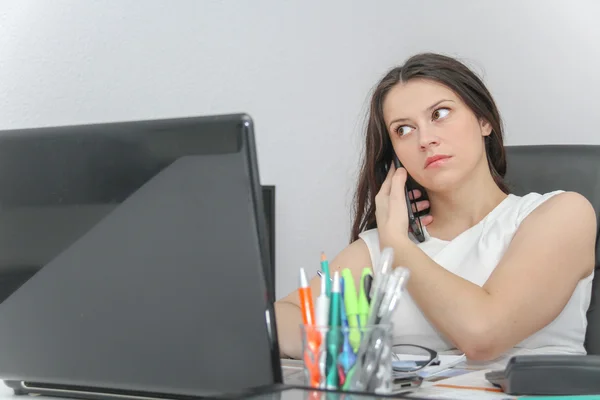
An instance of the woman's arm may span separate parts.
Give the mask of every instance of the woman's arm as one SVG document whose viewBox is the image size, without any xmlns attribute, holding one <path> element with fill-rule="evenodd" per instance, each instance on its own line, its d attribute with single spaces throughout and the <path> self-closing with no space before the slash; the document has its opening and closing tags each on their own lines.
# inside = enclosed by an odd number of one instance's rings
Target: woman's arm
<svg viewBox="0 0 600 400">
<path fill-rule="evenodd" d="M 542 328 L 558 316 L 572 295 L 579 280 L 593 272 L 595 261 L 596 215 L 592 206 L 583 196 L 572 192 L 564 192 L 553 197 L 535 209 L 521 224 L 504 256 L 484 286 L 480 287 L 447 271 L 431 259 L 409 240 L 399 240 L 394 244 L 396 265 L 409 267 L 411 274 L 408 287 L 409 292 L 428 319 L 462 351 L 472 360 L 491 360 Z"/>
<path fill-rule="evenodd" d="M 281 357 L 294 358 L 301 358 L 302 348 L 300 329 L 302 322 L 302 317 L 298 292 L 296 289 L 295 291 L 275 303 L 275 313 Z M 363 240 L 357 240 L 348 246 L 333 259 L 330 264 L 331 276 L 336 270 L 340 271 L 346 268 L 351 270 L 355 282 L 360 281 L 362 270 L 363 268 L 372 264 L 369 251 Z M 313 304 L 316 304 L 316 298 L 320 293 L 320 279 L 317 275 L 309 283 L 313 296 Z"/>
<path fill-rule="evenodd" d="M 293 358 L 300 358 L 302 349 L 300 325 L 302 324 L 302 317 L 298 292 L 297 290 L 278 301 L 274 304 L 280 351 L 282 357 Z M 330 264 L 331 276 L 336 270 L 340 271 L 346 268 L 351 270 L 354 281 L 359 282 L 361 278 L 363 268 L 372 266 L 369 250 L 364 241 L 359 239 L 348 246 L 334 258 Z M 416 200 L 413 206 L 414 212 L 429 209 L 429 201 L 420 199 L 423 193 L 419 190 L 415 190 L 410 195 L 411 199 Z M 313 304 L 317 303 L 316 298 L 320 293 L 320 279 L 317 275 L 309 283 L 313 296 Z M 433 221 L 432 215 L 426 215 L 420 218 L 422 223 L 425 227 Z"/>
</svg>

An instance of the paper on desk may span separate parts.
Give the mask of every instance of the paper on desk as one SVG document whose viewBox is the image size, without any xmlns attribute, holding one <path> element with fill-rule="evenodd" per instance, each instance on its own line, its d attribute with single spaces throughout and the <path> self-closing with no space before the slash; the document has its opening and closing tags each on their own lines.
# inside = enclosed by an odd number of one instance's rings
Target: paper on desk
<svg viewBox="0 0 600 400">
<path fill-rule="evenodd" d="M 502 392 L 499 388 L 490 383 L 485 377 L 485 374 L 490 370 L 481 370 L 479 371 L 474 371 L 458 376 L 448 378 L 434 384 L 434 386 L 440 387 L 453 388 L 476 389 L 484 391 L 491 391 Z"/>
<path fill-rule="evenodd" d="M 441 364 L 434 366 L 427 367 L 416 372 L 416 374 L 426 379 L 433 377 L 438 377 L 439 375 L 443 375 L 447 377 L 465 373 L 461 370 L 451 371 L 448 369 L 457 367 L 462 363 L 466 361 L 466 357 L 463 355 L 439 355 L 438 358 Z M 407 365 L 412 361 L 419 360 L 413 355 L 397 354 L 399 360 L 393 362 L 392 365 L 400 368 L 404 367 L 405 368 L 413 365 Z"/>
<path fill-rule="evenodd" d="M 469 371 L 459 376 L 452 377 L 427 385 L 412 393 L 413 396 L 425 399 L 464 399 L 501 400 L 513 400 L 518 398 L 504 393 L 498 388 L 494 386 L 485 379 L 485 374 L 488 370 L 481 371 Z"/>
<path fill-rule="evenodd" d="M 421 399 L 439 399 L 472 400 L 515 400 L 518 398 L 499 392 L 490 392 L 474 390 L 459 389 L 455 389 L 432 386 L 420 389 L 406 395 L 406 397 L 415 397 Z"/>
<path fill-rule="evenodd" d="M 425 356 L 420 356 L 405 354 L 396 354 L 397 360 L 392 363 L 393 365 L 404 366 L 411 364 L 412 361 L 417 361 L 426 360 L 429 358 Z M 463 361 L 466 359 L 464 355 L 439 355 L 438 358 L 440 362 L 440 365 L 456 364 L 458 362 Z"/>
<path fill-rule="evenodd" d="M 450 370 L 455 368 L 466 361 L 465 355 L 454 356 L 448 355 L 449 356 L 439 355 L 440 365 L 436 366 L 427 367 L 420 371 L 419 370 L 419 375 L 426 379 L 439 375 L 451 373 L 452 376 L 459 374 L 457 370 L 453 372 Z"/>
</svg>

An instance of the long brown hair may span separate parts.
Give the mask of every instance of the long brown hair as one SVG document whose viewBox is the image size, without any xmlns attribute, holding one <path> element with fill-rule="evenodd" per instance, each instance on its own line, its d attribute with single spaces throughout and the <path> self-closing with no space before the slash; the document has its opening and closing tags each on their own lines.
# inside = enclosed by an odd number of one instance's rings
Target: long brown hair
<svg viewBox="0 0 600 400">
<path fill-rule="evenodd" d="M 354 202 L 354 218 L 351 235 L 351 241 L 357 240 L 359 233 L 376 227 L 375 210 L 375 197 L 385 178 L 388 165 L 392 162 L 393 150 L 386 128 L 383 115 L 383 103 L 387 94 L 396 84 L 418 78 L 435 81 L 444 85 L 455 92 L 477 117 L 488 122 L 492 129 L 490 135 L 485 137 L 485 149 L 491 174 L 495 182 L 502 191 L 509 194 L 509 190 L 504 181 L 506 170 L 506 161 L 501 118 L 492 96 L 479 77 L 460 61 L 444 55 L 432 53 L 422 53 L 410 57 L 404 64 L 389 71 L 378 84 L 372 96 L 368 116 L 365 138 L 365 147 Z M 414 179 L 411 184 L 419 188 Z"/>
</svg>

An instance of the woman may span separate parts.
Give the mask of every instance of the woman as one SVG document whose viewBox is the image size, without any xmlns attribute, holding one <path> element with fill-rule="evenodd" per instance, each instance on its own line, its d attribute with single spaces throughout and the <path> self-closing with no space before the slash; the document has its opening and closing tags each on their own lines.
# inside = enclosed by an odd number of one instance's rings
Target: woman
<svg viewBox="0 0 600 400">
<path fill-rule="evenodd" d="M 331 262 L 332 271 L 349 267 L 356 282 L 364 265 L 376 266 L 381 248 L 394 248 L 395 265 L 409 267 L 411 274 L 407 296 L 403 297 L 394 316 L 394 343 L 420 344 L 442 352 L 451 351 L 465 353 L 469 360 L 502 362 L 517 353 L 586 353 L 583 344 L 586 327 L 586 312 L 591 296 L 596 230 L 595 213 L 590 203 L 578 193 L 559 191 L 521 196 L 511 195 L 503 180 L 506 168 L 501 119 L 491 95 L 478 77 L 459 61 L 445 56 L 427 53 L 411 57 L 403 66 L 393 69 L 381 80 L 372 97 L 366 136 L 366 150 L 356 194 L 356 215 L 352 232 L 352 243 Z M 301 356 L 300 325 L 302 321 L 297 292 L 295 292 L 275 304 L 280 347 L 284 355 L 296 358 Z M 408 232 L 407 206 L 404 195 L 407 173 L 424 189 L 428 198 L 419 208 L 430 207 L 430 217 L 424 229 L 426 241 L 419 243 Z M 319 294 L 319 276 L 310 281 L 313 295 Z M 394 151 L 404 168 L 395 169 L 392 160 Z"/>
</svg>

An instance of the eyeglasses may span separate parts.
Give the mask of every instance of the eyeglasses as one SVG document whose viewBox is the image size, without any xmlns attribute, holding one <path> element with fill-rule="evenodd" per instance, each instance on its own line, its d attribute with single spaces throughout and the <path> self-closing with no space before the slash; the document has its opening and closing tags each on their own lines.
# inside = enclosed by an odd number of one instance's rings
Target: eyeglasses
<svg viewBox="0 0 600 400">
<path fill-rule="evenodd" d="M 392 367 L 395 372 L 410 373 L 418 371 L 426 367 L 440 365 L 440 360 L 436 351 L 420 345 L 404 344 L 400 344 L 392 346 Z"/>
</svg>

